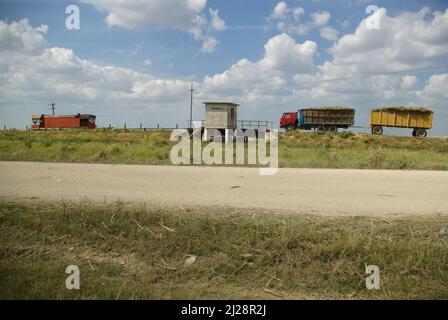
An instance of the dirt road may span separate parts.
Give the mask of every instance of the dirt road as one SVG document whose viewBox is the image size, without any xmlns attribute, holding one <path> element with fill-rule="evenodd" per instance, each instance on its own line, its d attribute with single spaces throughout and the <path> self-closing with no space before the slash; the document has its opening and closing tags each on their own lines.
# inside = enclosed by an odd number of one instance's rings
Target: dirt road
<svg viewBox="0 0 448 320">
<path fill-rule="evenodd" d="M 293 211 L 299 213 L 334 215 L 349 215 L 448 214 L 448 172 L 430 171 L 342 170 L 316 169 L 280 169 L 275 176 L 260 176 L 257 169 L 250 168 L 153 166 L 131 165 L 77 164 L 18 162 L 0 162 L 0 196 L 12 198 L 36 198 L 44 200 L 55 200 L 60 199 L 75 200 L 87 197 L 93 200 L 106 201 L 119 199 L 127 201 L 143 201 L 160 205 L 179 206 L 210 206 L 255 207 Z"/>
</svg>

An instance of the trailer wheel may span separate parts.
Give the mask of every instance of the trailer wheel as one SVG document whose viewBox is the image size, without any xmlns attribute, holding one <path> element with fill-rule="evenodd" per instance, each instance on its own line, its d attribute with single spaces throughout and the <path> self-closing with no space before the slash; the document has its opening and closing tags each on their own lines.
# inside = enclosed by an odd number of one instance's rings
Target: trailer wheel
<svg viewBox="0 0 448 320">
<path fill-rule="evenodd" d="M 383 128 L 380 126 L 376 126 L 372 127 L 372 133 L 376 135 L 381 135 L 383 132 Z"/>
<path fill-rule="evenodd" d="M 325 127 L 320 125 L 321 126 L 319 126 L 315 129 L 320 132 L 322 132 L 326 130 Z"/>
<path fill-rule="evenodd" d="M 338 130 L 339 129 L 335 126 L 331 126 L 328 128 L 328 132 L 329 131 L 333 133 L 336 133 Z"/>
<path fill-rule="evenodd" d="M 416 129 L 414 128 L 412 132 L 412 136 L 416 137 Z"/>
<path fill-rule="evenodd" d="M 427 131 L 424 129 L 416 129 L 416 132 L 415 133 L 417 137 L 426 137 L 427 135 Z"/>
</svg>

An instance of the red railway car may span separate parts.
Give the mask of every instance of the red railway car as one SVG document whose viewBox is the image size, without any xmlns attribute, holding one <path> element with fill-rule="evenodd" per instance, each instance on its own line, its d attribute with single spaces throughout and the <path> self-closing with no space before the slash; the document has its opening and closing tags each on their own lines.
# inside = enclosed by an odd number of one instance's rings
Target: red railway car
<svg viewBox="0 0 448 320">
<path fill-rule="evenodd" d="M 65 115 L 43 115 L 32 115 L 32 124 L 31 128 L 36 130 L 41 129 L 52 129 L 75 128 L 88 128 L 92 129 L 96 127 L 95 121 L 97 116 L 89 114 Z"/>
</svg>

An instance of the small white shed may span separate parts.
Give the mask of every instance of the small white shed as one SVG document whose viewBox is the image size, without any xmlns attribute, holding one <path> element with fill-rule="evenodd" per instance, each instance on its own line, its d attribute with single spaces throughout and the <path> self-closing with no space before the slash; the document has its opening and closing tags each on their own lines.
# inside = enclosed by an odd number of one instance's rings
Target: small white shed
<svg viewBox="0 0 448 320">
<path fill-rule="evenodd" d="M 237 129 L 237 110 L 238 104 L 227 102 L 204 102 L 205 106 L 205 129 Z"/>
</svg>

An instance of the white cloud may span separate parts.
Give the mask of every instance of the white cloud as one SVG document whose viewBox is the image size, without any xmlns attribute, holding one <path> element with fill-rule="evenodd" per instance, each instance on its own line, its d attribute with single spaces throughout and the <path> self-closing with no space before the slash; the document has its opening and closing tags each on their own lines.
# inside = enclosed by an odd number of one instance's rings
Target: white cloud
<svg viewBox="0 0 448 320">
<path fill-rule="evenodd" d="M 270 39 L 265 45 L 265 58 L 259 62 L 270 67 L 269 69 L 287 72 L 298 72 L 309 73 L 313 71 L 314 67 L 313 59 L 317 49 L 317 43 L 308 40 L 301 44 L 296 42 L 293 38 L 284 33 Z"/>
<path fill-rule="evenodd" d="M 271 15 L 271 18 L 274 19 L 286 19 L 287 15 L 290 10 L 288 7 L 288 6 L 284 1 L 280 1 L 282 2 L 277 3 Z"/>
<path fill-rule="evenodd" d="M 292 9 L 294 19 L 296 22 L 299 21 L 300 17 L 304 14 L 305 10 L 301 7 L 296 7 Z"/>
<path fill-rule="evenodd" d="M 439 99 L 444 100 L 444 103 L 446 103 L 446 99 L 448 99 L 448 74 L 446 73 L 432 75 L 427 82 L 423 90 L 418 92 L 418 97 L 424 97 L 434 99 Z"/>
<path fill-rule="evenodd" d="M 284 1 L 280 1 L 282 2 L 277 3 L 268 19 L 269 22 L 276 22 L 276 26 L 278 30 L 282 32 L 286 32 L 292 34 L 298 34 L 303 35 L 309 30 L 309 26 L 303 23 L 298 23 L 305 11 L 302 7 L 299 6 L 290 8 Z"/>
<path fill-rule="evenodd" d="M 308 74 L 296 73 L 298 74 L 294 74 L 292 78 L 294 82 L 298 83 L 299 84 L 307 83 L 311 83 L 316 81 L 316 76 L 312 74 Z"/>
<path fill-rule="evenodd" d="M 133 28 L 147 26 L 154 26 L 170 28 L 175 28 L 187 31 L 194 26 L 194 19 L 196 15 L 200 14 L 206 5 L 207 0 L 197 0 L 193 1 L 181 0 L 128 0 L 124 1 L 112 0 L 83 0 L 83 2 L 91 4 L 103 11 L 107 11 L 106 23 L 110 26 L 115 26 L 129 28 Z"/>
<path fill-rule="evenodd" d="M 238 102 L 245 106 L 244 110 L 263 108 L 262 117 L 277 118 L 280 109 L 299 103 L 305 105 L 337 103 L 368 107 L 392 103 L 426 105 L 435 110 L 446 110 L 448 87 L 448 73 L 431 74 L 423 87 L 418 85 L 423 81 L 420 75 L 408 70 L 446 64 L 448 57 L 448 11 L 431 13 L 427 8 L 416 12 L 405 12 L 390 17 L 384 8 L 377 12 L 381 22 L 379 30 L 368 30 L 363 19 L 354 32 L 340 36 L 329 50 L 331 58 L 317 67 L 314 62 L 317 52 L 317 44 L 311 40 L 299 42 L 286 33 L 279 34 L 266 41 L 261 59 L 251 61 L 243 57 L 224 71 L 206 76 L 196 82 L 199 99 L 223 99 Z M 154 108 L 162 106 L 169 109 L 171 105 L 183 108 L 191 79 L 160 79 L 148 73 L 112 66 L 104 66 L 79 58 L 71 49 L 54 47 L 49 49 L 45 40 L 46 26 L 32 27 L 26 19 L 18 22 L 6 23 L 0 20 L 0 102 L 15 100 L 46 101 L 50 100 L 73 101 L 81 100 L 94 101 L 116 101 L 129 107 L 129 101 L 142 105 L 150 105 Z M 214 27 L 200 14 L 193 24 L 199 28 L 193 35 L 207 37 L 203 30 Z M 216 46 L 215 39 L 203 39 L 203 51 L 211 50 Z M 324 34 L 330 28 L 328 24 L 318 29 Z M 288 11 L 288 19 L 294 19 L 292 11 Z"/>
<path fill-rule="evenodd" d="M 341 78 L 341 81 L 329 81 L 320 85 L 326 92 L 353 93 L 354 89 L 361 93 L 373 92 L 382 97 L 392 97 L 391 92 L 398 92 L 402 89 L 408 89 L 417 82 L 411 75 L 402 79 L 400 75 L 394 73 L 421 68 L 437 66 L 445 63 L 448 58 L 448 34 L 443 32 L 448 30 L 448 9 L 444 13 L 438 12 L 434 13 L 432 19 L 427 19 L 429 14 L 428 7 L 416 12 L 404 12 L 394 17 L 388 16 L 386 9 L 382 8 L 376 12 L 380 21 L 380 30 L 367 29 L 364 18 L 359 24 L 354 33 L 343 35 L 329 50 L 333 57 L 320 66 L 319 76 L 321 80 L 337 79 Z"/>
<path fill-rule="evenodd" d="M 214 52 L 218 42 L 215 38 L 207 36 L 203 38 L 202 39 L 203 43 L 201 51 L 205 53 L 209 53 Z"/>
<path fill-rule="evenodd" d="M 214 10 L 210 8 L 209 11 L 212 18 L 212 20 L 211 24 L 213 29 L 220 31 L 222 31 L 226 29 L 226 23 L 220 18 L 218 14 L 218 10 Z"/>
<path fill-rule="evenodd" d="M 149 59 L 145 59 L 143 62 L 145 66 L 151 66 L 152 65 L 152 61 Z"/>
<path fill-rule="evenodd" d="M 317 51 L 317 44 L 312 41 L 306 41 L 302 43 L 298 43 L 289 35 L 283 33 L 269 39 L 265 45 L 265 52 L 263 58 L 255 62 L 250 61 L 247 59 L 241 59 L 227 70 L 221 73 L 205 77 L 202 83 L 200 91 L 211 97 L 218 99 L 222 98 L 227 99 L 234 97 L 242 103 L 257 104 L 257 107 L 264 106 L 270 103 L 278 103 L 287 90 L 286 87 L 290 79 L 295 79 L 301 77 L 309 80 L 314 71 L 314 58 Z"/>
<path fill-rule="evenodd" d="M 190 28 L 190 33 L 193 35 L 194 39 L 202 42 L 202 45 L 201 52 L 208 53 L 214 52 L 218 43 L 218 42 L 214 37 L 206 35 L 204 31 L 207 25 L 207 21 L 205 17 L 200 15 L 196 15 L 194 19 L 195 23 L 195 25 L 191 30 Z"/>
<path fill-rule="evenodd" d="M 290 8 L 284 1 L 280 1 L 282 2 L 277 3 L 273 10 L 273 11 L 268 19 L 269 20 L 286 20 L 290 18 L 291 17 L 297 22 L 304 13 L 305 12 L 303 8 L 299 6 Z"/>
<path fill-rule="evenodd" d="M 205 30 L 209 23 L 203 11 L 207 5 L 207 0 L 128 0 L 124 1 L 116 0 L 82 0 L 83 2 L 91 4 L 100 10 L 107 12 L 106 22 L 108 26 L 113 27 L 133 28 L 149 26 L 181 30 L 192 34 L 195 39 L 203 42 L 202 52 L 213 52 L 218 41 L 211 36 L 206 34 Z M 211 28 L 220 31 L 225 29 L 225 22 L 218 15 L 218 10 L 214 11 L 210 9 L 211 20 Z"/>
<path fill-rule="evenodd" d="M 401 77 L 402 82 L 401 83 L 401 88 L 404 89 L 409 89 L 413 87 L 417 82 L 417 77 L 415 76 L 406 75 Z"/>
<path fill-rule="evenodd" d="M 33 28 L 27 19 L 9 23 L 0 21 L 0 96 L 4 99 L 43 99 L 80 100 L 78 99 L 95 100 L 140 99 L 161 95 L 177 94 L 187 89 L 189 85 L 188 81 L 165 79 L 158 79 L 148 74 L 138 72 L 131 69 L 109 66 L 101 66 L 79 58 L 71 49 L 55 47 L 47 48 L 43 34 L 46 30 L 45 26 Z"/>
<path fill-rule="evenodd" d="M 320 31 L 320 33 L 321 37 L 325 39 L 330 41 L 334 41 L 338 39 L 338 32 L 336 29 L 329 27 L 323 27 Z"/>
<path fill-rule="evenodd" d="M 312 29 L 318 28 L 323 38 L 334 42 L 338 37 L 338 32 L 333 28 L 327 26 L 332 15 L 327 11 L 315 12 L 310 15 L 311 20 L 307 22 L 301 21 L 305 11 L 302 7 L 299 6 L 290 8 L 283 0 L 274 7 L 273 11 L 269 17 L 268 22 L 276 22 L 276 27 L 279 31 L 291 34 L 305 35 Z"/>
<path fill-rule="evenodd" d="M 313 23 L 315 27 L 321 27 L 327 25 L 327 24 L 329 21 L 331 16 L 329 12 L 327 11 L 323 11 L 319 12 L 316 12 L 311 14 L 312 20 L 313 18 Z"/>
<path fill-rule="evenodd" d="M 44 48 L 46 44 L 44 36 L 48 29 L 48 25 L 42 25 L 36 28 L 31 27 L 28 19 L 23 19 L 18 22 L 14 21 L 8 24 L 0 20 L 0 41 L 1 45 L 0 49 L 3 51 L 20 51 L 32 54 Z"/>
<path fill-rule="evenodd" d="M 426 19 L 429 12 L 427 7 L 417 12 L 406 12 L 394 17 L 388 17 L 386 9 L 382 8 L 375 13 L 381 21 L 379 30 L 367 30 L 364 19 L 358 26 L 355 33 L 344 35 L 330 50 L 334 57 L 333 61 L 324 68 L 326 72 L 336 72 L 332 68 L 340 67 L 345 69 L 344 73 L 347 74 L 347 65 L 352 73 L 372 73 L 396 71 L 431 66 L 445 62 L 448 56 L 448 10 L 443 13 L 436 13 L 433 19 Z"/>
<path fill-rule="evenodd" d="M 277 29 L 282 32 L 285 32 L 291 34 L 305 35 L 309 30 L 310 29 L 309 25 L 302 23 L 296 24 L 292 24 L 284 22 L 278 22 L 277 25 Z"/>
</svg>

